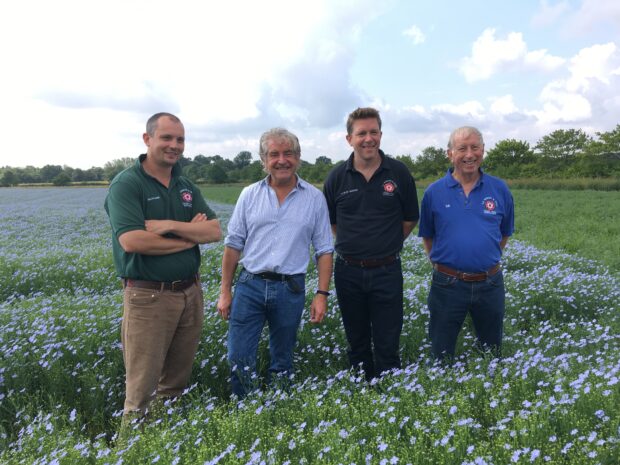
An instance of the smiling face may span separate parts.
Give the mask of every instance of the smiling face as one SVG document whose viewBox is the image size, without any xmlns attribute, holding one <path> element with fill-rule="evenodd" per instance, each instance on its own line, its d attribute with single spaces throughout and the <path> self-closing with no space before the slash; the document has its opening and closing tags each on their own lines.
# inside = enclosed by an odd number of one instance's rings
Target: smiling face
<svg viewBox="0 0 620 465">
<path fill-rule="evenodd" d="M 382 134 L 379 122 L 376 118 L 365 118 L 361 119 L 356 119 L 353 123 L 351 133 L 346 136 L 347 141 L 353 149 L 355 157 L 366 162 L 373 161 L 380 158 L 379 151 L 381 138 Z"/>
<path fill-rule="evenodd" d="M 185 140 L 184 133 L 184 129 L 183 124 L 166 116 L 162 116 L 157 121 L 157 125 L 152 135 L 145 133 L 143 139 L 147 147 L 147 158 L 152 163 L 161 167 L 172 167 L 179 159 L 183 153 Z"/>
<path fill-rule="evenodd" d="M 478 134 L 471 132 L 461 132 L 454 135 L 451 142 L 451 146 L 447 151 L 448 156 L 454 168 L 454 175 L 457 180 L 470 180 L 479 177 L 479 170 L 483 159 L 484 151 L 484 146 Z"/>
<path fill-rule="evenodd" d="M 285 138 L 274 137 L 268 140 L 266 153 L 264 161 L 265 169 L 269 174 L 271 183 L 278 186 L 291 186 L 296 182 L 296 178 L 295 174 L 300 162 L 300 154 L 296 153 L 290 141 Z"/>
</svg>

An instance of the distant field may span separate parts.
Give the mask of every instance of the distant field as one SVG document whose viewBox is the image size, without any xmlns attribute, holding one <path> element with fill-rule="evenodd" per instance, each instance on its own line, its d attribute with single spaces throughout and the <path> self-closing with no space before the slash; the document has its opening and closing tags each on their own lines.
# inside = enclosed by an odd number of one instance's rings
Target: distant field
<svg viewBox="0 0 620 465">
<path fill-rule="evenodd" d="M 516 212 L 516 229 L 515 238 L 526 241 L 539 248 L 550 250 L 557 250 L 601 261 L 616 271 L 620 271 L 620 191 L 513 189 Z M 222 185 L 220 186 L 201 186 L 202 191 L 208 200 L 225 203 L 235 203 L 243 185 Z M 419 198 L 422 198 L 423 190 L 419 190 Z"/>
</svg>

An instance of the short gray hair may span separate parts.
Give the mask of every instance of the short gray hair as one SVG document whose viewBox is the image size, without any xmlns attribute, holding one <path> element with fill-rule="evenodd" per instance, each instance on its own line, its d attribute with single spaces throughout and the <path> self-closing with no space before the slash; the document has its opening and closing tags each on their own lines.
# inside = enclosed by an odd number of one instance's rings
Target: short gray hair
<svg viewBox="0 0 620 465">
<path fill-rule="evenodd" d="M 300 143 L 296 135 L 283 128 L 272 128 L 261 135 L 259 145 L 259 154 L 262 161 L 265 162 L 267 158 L 268 146 L 269 141 L 275 139 L 284 139 L 289 143 L 293 152 L 299 156 L 301 153 Z"/>
<path fill-rule="evenodd" d="M 481 145 L 484 145 L 484 142 L 482 134 L 477 128 L 470 126 L 464 126 L 456 129 L 451 133 L 449 138 L 448 145 L 448 149 L 452 149 L 454 140 L 458 136 L 462 136 L 467 137 L 473 134 L 478 136 Z"/>
</svg>

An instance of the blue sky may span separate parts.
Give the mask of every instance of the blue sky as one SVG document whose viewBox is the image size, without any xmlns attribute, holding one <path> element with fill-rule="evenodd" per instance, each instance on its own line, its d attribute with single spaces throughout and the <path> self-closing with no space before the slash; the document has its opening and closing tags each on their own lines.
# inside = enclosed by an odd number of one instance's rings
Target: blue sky
<svg viewBox="0 0 620 465">
<path fill-rule="evenodd" d="M 488 150 L 501 139 L 514 138 L 534 143 L 544 135 L 561 128 L 580 128 L 591 134 L 612 130 L 620 121 L 620 4 L 617 0 L 525 1 L 388 1 L 290 0 L 169 1 L 111 0 L 104 2 L 26 0 L 2 4 L 0 11 L 6 25 L 0 31 L 0 52 L 3 59 L 0 93 L 4 147 L 0 155 L 0 166 L 60 164 L 86 168 L 145 151 L 141 137 L 147 117 L 160 110 L 177 114 L 186 125 L 186 156 L 218 154 L 230 158 L 247 149 L 256 157 L 260 133 L 274 126 L 284 126 L 301 137 L 302 157 L 311 162 L 321 154 L 338 161 L 349 155 L 344 126 L 347 114 L 358 106 L 376 106 L 384 121 L 382 147 L 388 154 L 417 156 L 426 146 L 445 147 L 450 130 L 462 125 L 473 125 L 482 129 Z"/>
</svg>

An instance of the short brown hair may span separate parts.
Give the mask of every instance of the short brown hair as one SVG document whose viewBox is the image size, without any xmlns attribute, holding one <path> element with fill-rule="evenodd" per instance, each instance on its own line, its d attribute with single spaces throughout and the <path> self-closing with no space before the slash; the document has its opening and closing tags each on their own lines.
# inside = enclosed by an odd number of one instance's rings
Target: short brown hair
<svg viewBox="0 0 620 465">
<path fill-rule="evenodd" d="M 378 110 L 370 107 L 365 107 L 363 108 L 358 108 L 349 114 L 346 125 L 347 133 L 349 135 L 351 135 L 354 122 L 357 120 L 362 119 L 376 118 L 378 122 L 379 128 L 381 130 L 382 122 Z"/>
<path fill-rule="evenodd" d="M 146 132 L 149 136 L 153 137 L 157 128 L 158 120 L 162 117 L 167 117 L 176 123 L 181 123 L 180 119 L 176 116 L 170 113 L 165 112 L 161 112 L 153 115 L 149 118 L 146 124 Z"/>
</svg>

